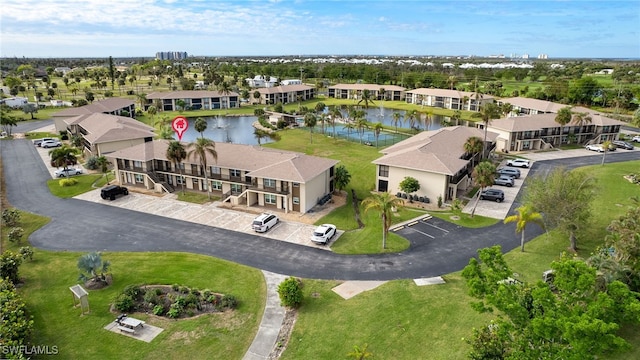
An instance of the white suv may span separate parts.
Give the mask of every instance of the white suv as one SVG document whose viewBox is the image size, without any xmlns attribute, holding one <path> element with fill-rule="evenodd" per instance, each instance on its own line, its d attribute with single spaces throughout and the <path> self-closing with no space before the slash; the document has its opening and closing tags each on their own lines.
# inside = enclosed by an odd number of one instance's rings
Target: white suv
<svg viewBox="0 0 640 360">
<path fill-rule="evenodd" d="M 511 159 L 513 160 L 508 160 L 506 164 L 507 166 L 518 167 L 527 168 L 531 165 L 530 164 L 529 160 L 523 159 Z"/>
<path fill-rule="evenodd" d="M 255 218 L 252 224 L 253 230 L 260 233 L 264 233 L 273 227 L 279 222 L 279 218 L 276 215 L 264 213 Z"/>
</svg>

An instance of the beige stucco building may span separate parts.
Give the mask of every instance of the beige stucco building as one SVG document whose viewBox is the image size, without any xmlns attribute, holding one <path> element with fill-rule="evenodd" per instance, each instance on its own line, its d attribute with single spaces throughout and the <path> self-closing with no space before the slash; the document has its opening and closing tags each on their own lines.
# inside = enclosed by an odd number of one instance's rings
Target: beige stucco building
<svg viewBox="0 0 640 360">
<path fill-rule="evenodd" d="M 133 100 L 124 98 L 114 98 L 116 97 L 100 100 L 84 106 L 78 107 L 68 108 L 55 113 L 52 116 L 54 123 L 57 132 L 66 131 L 67 129 L 66 119 L 83 115 L 88 115 L 98 113 L 122 116 L 131 117 L 131 118 L 135 117 L 135 103 Z"/>
</svg>

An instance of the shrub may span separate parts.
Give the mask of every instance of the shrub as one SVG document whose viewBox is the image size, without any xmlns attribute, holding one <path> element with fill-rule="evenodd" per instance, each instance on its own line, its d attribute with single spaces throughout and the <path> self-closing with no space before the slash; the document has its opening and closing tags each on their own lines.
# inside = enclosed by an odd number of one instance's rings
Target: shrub
<svg viewBox="0 0 640 360">
<path fill-rule="evenodd" d="M 24 235 L 24 229 L 20 227 L 14 227 L 12 228 L 11 228 L 8 234 L 8 240 L 12 242 L 19 243 Z"/>
<path fill-rule="evenodd" d="M 443 199 L 441 195 L 438 195 L 437 200 L 437 204 L 438 208 L 441 208 L 443 203 Z"/>
<path fill-rule="evenodd" d="M 116 299 L 114 303 L 114 305 L 119 311 L 124 312 L 129 312 L 134 309 L 134 299 L 132 298 L 128 295 L 124 293 L 121 293 Z"/>
<path fill-rule="evenodd" d="M 155 294 L 159 296 L 163 294 L 162 290 L 163 289 L 157 288 L 154 290 Z"/>
<path fill-rule="evenodd" d="M 19 255 L 7 250 L 0 255 L 0 279 L 7 279 L 13 284 L 18 283 L 19 279 L 18 273 L 19 267 L 22 262 L 22 257 Z"/>
<path fill-rule="evenodd" d="M 179 289 L 179 293 L 180 292 L 184 294 L 190 293 L 189 292 L 189 288 L 185 286 L 181 286 Z"/>
<path fill-rule="evenodd" d="M 172 290 L 174 291 L 178 291 L 180 287 L 178 284 L 173 284 L 172 286 Z"/>
<path fill-rule="evenodd" d="M 205 289 L 202 293 L 202 295 L 204 299 L 208 299 L 212 293 L 212 291 L 208 289 Z"/>
<path fill-rule="evenodd" d="M 150 304 L 157 305 L 158 303 L 158 295 L 156 295 L 155 291 L 146 291 L 143 298 L 145 304 Z"/>
<path fill-rule="evenodd" d="M 90 170 L 97 170 L 99 166 L 98 163 L 98 157 L 96 156 L 92 156 L 87 159 L 87 160 L 85 167 Z"/>
<path fill-rule="evenodd" d="M 76 185 L 78 182 L 78 180 L 74 178 L 65 178 L 60 180 L 59 181 L 59 185 L 62 187 L 68 187 Z"/>
<path fill-rule="evenodd" d="M 196 296 L 200 296 L 201 295 L 200 291 L 196 288 L 193 288 L 190 290 L 190 294 L 192 294 Z"/>
<path fill-rule="evenodd" d="M 300 280 L 293 277 L 289 277 L 278 285 L 278 292 L 281 302 L 283 306 L 295 308 L 301 304 L 303 296 L 302 291 L 302 285 Z"/>
<path fill-rule="evenodd" d="M 127 286 L 126 286 L 122 293 L 132 298 L 133 299 L 137 299 L 142 294 L 142 290 L 139 285 L 129 285 Z"/>
<path fill-rule="evenodd" d="M 198 296 L 197 296 L 192 293 L 191 293 L 187 295 L 185 299 L 185 307 L 193 308 L 194 307 L 198 307 L 199 303 L 199 299 Z"/>
<path fill-rule="evenodd" d="M 172 304 L 167 314 L 170 318 L 177 318 L 182 314 L 183 308 L 178 302 Z"/>
<path fill-rule="evenodd" d="M 34 322 L 28 312 L 25 302 L 18 292 L 16 292 L 14 284 L 0 277 L 0 319 L 2 319 L 2 325 L 0 328 L 0 339 L 2 339 L 2 350 L 8 350 L 13 347 L 19 347 L 27 344 L 33 332 Z M 7 358 L 23 358 L 21 353 L 14 354 L 3 352 L 3 354 L 7 354 Z"/>
<path fill-rule="evenodd" d="M 206 298 L 206 300 L 215 306 L 217 306 L 220 300 L 220 297 L 214 293 Z"/>
<path fill-rule="evenodd" d="M 23 260 L 30 259 L 28 260 L 33 260 L 33 258 L 34 252 L 32 248 L 28 246 L 24 247 L 21 247 L 19 250 L 20 255 L 21 255 Z"/>
<path fill-rule="evenodd" d="M 237 307 L 238 302 L 235 296 L 231 295 L 224 295 L 221 300 L 220 302 L 220 306 L 224 308 L 233 309 Z"/>
<path fill-rule="evenodd" d="M 20 215 L 20 211 L 14 208 L 9 208 L 11 209 L 7 209 L 3 210 L 2 215 L 2 221 L 4 225 L 10 227 L 16 226 L 19 224 L 21 213 Z"/>
<path fill-rule="evenodd" d="M 184 308 L 187 302 L 185 297 L 180 295 L 175 298 L 174 303 L 175 304 L 179 305 L 182 308 Z"/>
<path fill-rule="evenodd" d="M 160 316 L 164 314 L 164 307 L 161 305 L 155 305 L 152 312 L 153 312 L 154 315 Z"/>
</svg>

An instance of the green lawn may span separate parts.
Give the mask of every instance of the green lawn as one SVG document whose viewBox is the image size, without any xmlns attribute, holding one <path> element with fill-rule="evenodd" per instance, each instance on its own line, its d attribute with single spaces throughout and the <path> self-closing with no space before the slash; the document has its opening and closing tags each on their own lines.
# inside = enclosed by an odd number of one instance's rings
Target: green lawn
<svg viewBox="0 0 640 360">
<path fill-rule="evenodd" d="M 106 179 L 103 174 L 88 174 L 84 175 L 69 177 L 78 181 L 78 183 L 72 186 L 61 186 L 59 182 L 63 179 L 51 179 L 46 182 L 52 194 L 61 198 L 70 198 L 92 190 L 96 187 L 101 187 L 106 183 Z M 112 175 L 110 179 L 114 179 Z"/>
</svg>

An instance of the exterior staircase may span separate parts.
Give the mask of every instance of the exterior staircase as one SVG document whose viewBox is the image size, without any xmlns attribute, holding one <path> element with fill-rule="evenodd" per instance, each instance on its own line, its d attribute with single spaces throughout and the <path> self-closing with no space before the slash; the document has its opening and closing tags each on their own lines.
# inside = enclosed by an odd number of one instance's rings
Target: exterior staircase
<svg viewBox="0 0 640 360">
<path fill-rule="evenodd" d="M 161 181 L 157 173 L 153 171 L 149 171 L 145 173 L 149 178 L 151 180 L 155 183 L 161 185 L 166 192 L 171 193 L 175 192 L 175 188 L 170 184 L 165 181 Z"/>
</svg>

